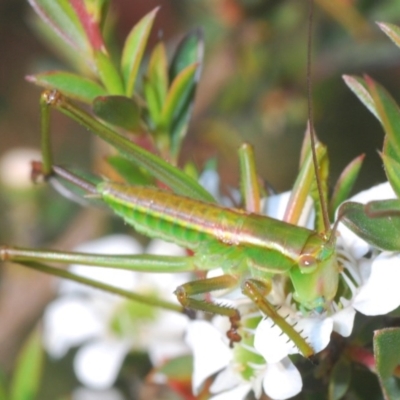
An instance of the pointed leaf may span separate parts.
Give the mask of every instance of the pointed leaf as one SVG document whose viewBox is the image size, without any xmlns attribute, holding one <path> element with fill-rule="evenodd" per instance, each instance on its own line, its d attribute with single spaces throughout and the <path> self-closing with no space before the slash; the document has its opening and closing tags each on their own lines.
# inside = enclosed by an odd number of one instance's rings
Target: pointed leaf
<svg viewBox="0 0 400 400">
<path fill-rule="evenodd" d="M 125 129 L 131 131 L 137 130 L 140 126 L 140 109 L 138 104 L 134 100 L 124 96 L 101 96 L 94 99 L 93 104 L 93 110 L 96 115 L 105 121 L 111 124 Z"/>
<path fill-rule="evenodd" d="M 42 87 L 50 89 L 56 89 L 71 98 L 89 104 L 91 104 L 95 97 L 101 96 L 107 94 L 106 90 L 100 85 L 92 80 L 80 76 L 72 73 L 60 71 L 56 71 L 52 72 L 48 72 L 30 76 L 27 76 L 27 80 Z"/>
<path fill-rule="evenodd" d="M 400 364 L 400 353 L 396 350 L 400 348 L 400 328 L 387 328 L 375 332 L 373 341 L 374 345 L 374 351 L 376 362 L 376 369 L 382 388 L 385 400 L 395 400 L 400 398 L 400 389 L 393 376 L 394 369 Z"/>
<path fill-rule="evenodd" d="M 140 20 L 133 28 L 126 39 L 122 53 L 121 66 L 122 73 L 125 85 L 125 94 L 129 97 L 131 97 L 133 93 L 137 75 L 139 68 L 147 42 L 155 17 L 159 8 L 157 7 Z"/>
<path fill-rule="evenodd" d="M 107 161 L 125 181 L 126 183 L 134 185 L 145 186 L 155 185 L 154 179 L 148 174 L 136 165 L 127 159 L 118 155 L 108 156 Z"/>
<path fill-rule="evenodd" d="M 337 207 L 347 199 L 357 178 L 361 168 L 365 155 L 360 155 L 350 162 L 342 172 L 335 186 L 330 203 L 329 209 L 330 213 L 330 220 L 333 221 L 334 217 Z"/>
<path fill-rule="evenodd" d="M 170 81 L 173 81 L 179 74 L 183 70 L 188 66 L 196 63 L 201 64 L 203 59 L 204 47 L 204 42 L 203 33 L 201 29 L 195 29 L 187 34 L 182 40 L 179 44 L 176 50 L 171 63 L 169 73 Z"/>
<path fill-rule="evenodd" d="M 162 126 L 167 127 L 171 126 L 171 125 L 174 120 L 179 114 L 184 106 L 188 96 L 193 88 L 193 79 L 196 73 L 198 65 L 196 64 L 192 64 L 181 71 L 172 83 L 170 88 L 165 102 L 162 111 L 161 120 L 162 118 Z"/>
<path fill-rule="evenodd" d="M 386 175 L 393 189 L 399 198 L 400 198 L 400 163 L 385 154 L 381 154 L 384 163 Z M 400 154 L 397 155 L 400 157 Z"/>
<path fill-rule="evenodd" d="M 196 89 L 201 73 L 204 49 L 204 41 L 202 29 L 196 29 L 188 34 L 181 42 L 176 51 L 171 64 L 169 74 L 171 83 L 186 67 L 194 63 L 198 65 L 197 70 L 193 78 L 191 86 L 189 84 L 185 97 L 181 98 L 182 104 L 181 108 L 176 111 L 170 132 L 173 154 L 176 158 L 180 150 L 182 140 L 186 134 L 192 111 Z"/>
<path fill-rule="evenodd" d="M 398 234 L 400 231 L 400 216 L 386 216 L 371 218 L 367 213 L 364 205 L 353 202 L 345 202 L 339 209 L 339 215 L 342 216 L 341 221 L 352 231 L 371 245 L 383 250 L 394 251 L 400 251 L 400 235 Z"/>
<path fill-rule="evenodd" d="M 374 218 L 386 216 L 400 216 L 400 199 L 389 199 L 387 200 L 373 201 L 366 204 L 365 209 L 366 213 L 370 218 Z"/>
<path fill-rule="evenodd" d="M 28 0 L 30 4 L 43 21 L 47 24 L 51 26 L 54 31 L 69 45 L 76 50 L 80 52 L 81 56 L 90 54 L 91 47 L 83 27 L 71 4 L 69 0 L 60 0 L 56 1 L 52 0 Z"/>
<path fill-rule="evenodd" d="M 11 385 L 11 393 L 10 400 L 34 400 L 36 397 L 40 382 L 40 377 L 42 373 L 44 354 L 41 341 L 41 336 L 36 329 L 29 337 L 22 349 L 19 355 L 16 368 L 14 374 Z"/>
<path fill-rule="evenodd" d="M 105 50 L 105 44 L 103 40 L 98 22 L 93 14 L 89 13 L 87 7 L 84 0 L 69 0 L 70 3 L 75 12 L 76 15 L 80 21 L 82 26 L 89 41 L 93 50 L 98 51 Z"/>
<path fill-rule="evenodd" d="M 108 94 L 115 95 L 124 95 L 124 86 L 123 81 L 117 69 L 110 58 L 108 54 L 102 51 L 95 51 L 94 56 L 95 61 L 97 68 L 98 76 L 101 81 L 107 89 Z"/>
<path fill-rule="evenodd" d="M 167 59 L 166 52 L 164 44 L 160 42 L 154 49 L 151 55 L 146 76 L 146 86 L 151 86 L 150 97 L 147 101 L 154 103 L 149 107 L 152 117 L 156 122 L 160 114 L 167 95 L 169 82 L 168 82 Z M 145 93 L 149 92 L 149 88 Z"/>
<path fill-rule="evenodd" d="M 395 153 L 398 155 L 395 159 L 400 159 L 400 109 L 392 97 L 382 86 L 375 82 L 371 78 L 367 77 L 365 79 L 374 102 L 376 111 L 378 112 L 379 118 L 390 143 L 394 148 Z"/>
<path fill-rule="evenodd" d="M 369 92 L 368 86 L 364 79 L 356 76 L 343 75 L 344 80 L 347 85 L 359 99 L 377 119 L 380 120 L 378 113 L 375 108 L 374 100 L 373 99 Z"/>
<path fill-rule="evenodd" d="M 351 377 L 351 364 L 346 358 L 342 357 L 335 365 L 330 376 L 328 396 L 329 400 L 341 400 L 348 390 L 350 385 Z"/>
<path fill-rule="evenodd" d="M 190 381 L 192 376 L 193 370 L 193 355 L 184 355 L 168 360 L 151 372 L 155 373 L 162 374 L 166 376 L 170 380 L 175 380 L 180 382 L 185 381 Z"/>
<path fill-rule="evenodd" d="M 397 26 L 393 24 L 380 22 L 377 22 L 377 24 L 384 33 L 399 47 L 400 47 L 400 27 Z"/>
</svg>

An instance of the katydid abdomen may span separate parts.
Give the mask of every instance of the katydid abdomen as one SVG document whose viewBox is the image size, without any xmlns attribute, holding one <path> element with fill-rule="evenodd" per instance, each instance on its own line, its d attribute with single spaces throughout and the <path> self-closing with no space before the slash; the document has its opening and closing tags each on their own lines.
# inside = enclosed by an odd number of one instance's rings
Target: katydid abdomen
<svg viewBox="0 0 400 400">
<path fill-rule="evenodd" d="M 250 277 L 262 281 L 269 281 L 272 275 L 276 273 L 282 274 L 291 271 L 292 282 L 296 291 L 296 298 L 304 305 L 309 308 L 319 307 L 321 302 L 330 301 L 336 292 L 337 286 L 337 278 L 326 283 L 326 269 L 330 278 L 337 275 L 337 268 L 332 268 L 332 263 L 336 264 L 331 247 L 327 245 L 326 240 L 311 230 L 261 215 L 246 212 L 242 210 L 232 209 L 179 196 L 169 192 L 147 187 L 136 187 L 113 183 L 103 183 L 98 186 L 98 190 L 107 204 L 129 224 L 139 232 L 151 237 L 157 237 L 195 251 L 196 257 L 196 266 L 201 269 L 223 268 L 225 273 L 240 274 L 244 272 L 242 280 Z M 303 281 L 299 286 L 295 281 Z"/>
</svg>

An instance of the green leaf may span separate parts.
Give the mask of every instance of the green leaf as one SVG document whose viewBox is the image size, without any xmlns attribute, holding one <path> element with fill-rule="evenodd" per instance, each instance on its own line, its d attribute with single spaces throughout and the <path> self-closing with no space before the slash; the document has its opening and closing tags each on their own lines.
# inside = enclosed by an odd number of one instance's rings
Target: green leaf
<svg viewBox="0 0 400 400">
<path fill-rule="evenodd" d="M 342 215 L 341 222 L 344 224 L 357 235 L 372 245 L 382 250 L 395 251 L 399 251 L 400 247 L 400 237 L 397 232 L 400 232 L 400 217 L 384 215 L 380 217 L 372 218 L 367 214 L 366 207 L 362 204 L 351 202 L 345 202 L 339 209 L 339 215 Z"/>
<path fill-rule="evenodd" d="M 359 77 L 355 76 L 343 75 L 344 80 L 347 85 L 359 99 L 380 122 L 380 118 L 377 111 L 376 112 L 374 101 L 372 97 L 369 92 L 368 86 L 365 81 L 365 80 Z"/>
<path fill-rule="evenodd" d="M 369 217 L 374 218 L 386 216 L 400 216 L 400 199 L 391 199 L 387 200 L 374 201 L 370 202 L 365 206 L 366 213 Z"/>
<path fill-rule="evenodd" d="M 50 89 L 57 89 L 65 95 L 73 99 L 89 104 L 91 104 L 94 98 L 107 94 L 106 90 L 100 85 L 92 80 L 72 73 L 59 71 L 55 71 L 53 72 L 48 72 L 30 76 L 27 77 L 27 80 L 42 87 Z"/>
<path fill-rule="evenodd" d="M 129 184 L 141 186 L 147 186 L 155 184 L 154 179 L 148 174 L 136 165 L 127 159 L 118 155 L 114 155 L 107 158 L 108 163 L 113 167 L 120 176 L 124 178 L 125 182 Z"/>
<path fill-rule="evenodd" d="M 342 172 L 335 186 L 331 199 L 329 207 L 330 219 L 332 222 L 334 219 L 335 212 L 338 206 L 347 199 L 351 191 L 360 171 L 365 155 L 360 155 L 350 162 Z"/>
<path fill-rule="evenodd" d="M 122 53 L 121 66 L 122 73 L 125 84 L 125 94 L 129 97 L 131 97 L 133 93 L 138 71 L 152 26 L 159 7 L 157 7 L 141 19 L 133 28 L 126 39 Z"/>
<path fill-rule="evenodd" d="M 130 131 L 136 131 L 140 126 L 140 109 L 138 104 L 132 99 L 122 96 L 101 96 L 94 99 L 93 104 L 93 110 L 95 114 L 106 122 Z"/>
<path fill-rule="evenodd" d="M 187 99 L 188 92 L 193 88 L 192 82 L 197 70 L 198 64 L 192 64 L 181 71 L 172 83 L 170 88 L 165 102 L 163 106 L 161 117 L 162 123 L 161 121 L 162 126 L 167 127 L 167 128 L 171 126 L 174 118 L 178 116 Z"/>
<path fill-rule="evenodd" d="M 145 90 L 146 98 L 149 104 L 149 111 L 156 125 L 167 95 L 169 82 L 168 82 L 167 59 L 166 52 L 164 44 L 160 42 L 154 49 L 151 55 L 145 81 L 146 86 Z"/>
<path fill-rule="evenodd" d="M 2 370 L 0 370 L 0 400 L 8 400 L 9 398 L 7 391 L 7 382 L 8 380 Z"/>
<path fill-rule="evenodd" d="M 35 399 L 40 383 L 40 379 L 43 367 L 43 355 L 44 355 L 41 342 L 41 336 L 38 330 L 35 330 L 29 337 L 18 357 L 17 364 L 11 384 L 11 393 L 10 400 L 31 400 Z"/>
<path fill-rule="evenodd" d="M 193 355 L 184 355 L 182 356 L 167 360 L 166 362 L 159 367 L 155 369 L 156 372 L 165 375 L 169 380 L 186 381 L 190 380 L 192 376 L 193 370 Z"/>
<path fill-rule="evenodd" d="M 107 89 L 108 94 L 115 95 L 124 95 L 124 87 L 122 79 L 118 71 L 110 58 L 108 54 L 102 51 L 95 51 L 94 56 L 97 68 L 98 75 L 101 81 Z"/>
<path fill-rule="evenodd" d="M 400 348 L 400 328 L 387 328 L 375 332 L 373 341 L 374 347 L 374 351 L 376 362 L 376 369 L 382 388 L 385 400 L 396 400 L 400 398 L 400 388 L 397 382 L 393 376 L 394 369 L 400 364 L 400 352 L 396 350 Z"/>
<path fill-rule="evenodd" d="M 382 125 L 387 136 L 391 146 L 393 146 L 395 154 L 397 155 L 396 160 L 400 160 L 400 109 L 394 100 L 386 90 L 382 86 L 375 82 L 370 78 L 366 76 L 366 81 L 368 85 L 370 93 L 372 97 Z"/>
<path fill-rule="evenodd" d="M 393 189 L 399 198 L 400 198 L 400 163 L 392 158 L 385 154 L 381 154 L 384 163 L 386 175 Z M 397 155 L 400 156 L 400 154 Z"/>
<path fill-rule="evenodd" d="M 346 358 L 342 357 L 335 365 L 330 376 L 329 386 L 328 393 L 328 400 L 338 400 L 342 398 L 346 393 L 350 385 L 351 379 L 351 364 Z"/>
<path fill-rule="evenodd" d="M 188 85 L 186 92 L 181 98 L 181 108 L 176 110 L 170 131 L 172 147 L 171 151 L 176 158 L 179 153 L 182 139 L 185 137 L 192 112 L 197 83 L 199 81 L 203 62 L 204 42 L 202 30 L 196 29 L 188 34 L 181 42 L 178 47 L 171 63 L 169 75 L 171 83 L 185 68 L 197 62 L 197 70 L 192 80 L 191 85 Z"/>
<path fill-rule="evenodd" d="M 399 162 L 400 162 L 400 109 L 394 100 L 386 90 L 380 85 L 367 76 L 364 79 L 355 77 L 344 76 L 345 81 L 348 85 L 366 106 L 377 118 L 381 123 L 387 136 L 385 140 L 384 153 Z"/>
<path fill-rule="evenodd" d="M 400 47 L 400 27 L 397 26 L 393 24 L 387 23 L 377 22 L 377 24 L 382 31 L 399 47 Z"/>
<path fill-rule="evenodd" d="M 192 64 L 196 63 L 200 64 L 203 59 L 204 47 L 204 42 L 203 33 L 201 29 L 197 29 L 188 33 L 182 40 L 179 44 L 172 59 L 169 72 L 169 77 L 172 82 L 179 74 L 183 70 L 188 66 Z"/>
<path fill-rule="evenodd" d="M 56 1 L 52 0 L 28 0 L 30 4 L 44 22 L 52 27 L 53 31 L 57 33 L 66 43 L 79 52 L 80 56 L 92 58 L 90 57 L 91 47 L 89 41 L 80 21 L 73 8 L 68 0 L 60 0 Z"/>
</svg>

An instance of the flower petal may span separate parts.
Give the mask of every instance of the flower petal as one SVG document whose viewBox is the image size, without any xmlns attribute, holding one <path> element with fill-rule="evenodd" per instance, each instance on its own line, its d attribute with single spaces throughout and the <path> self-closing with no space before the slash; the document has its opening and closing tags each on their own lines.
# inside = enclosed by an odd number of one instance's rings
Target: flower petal
<svg viewBox="0 0 400 400">
<path fill-rule="evenodd" d="M 102 322 L 89 304 L 85 303 L 81 299 L 65 296 L 54 301 L 46 308 L 43 319 L 44 323 L 43 341 L 46 349 L 51 356 L 59 358 L 65 355 L 68 349 L 79 344 L 88 339 L 102 334 L 105 328 Z"/>
<path fill-rule="evenodd" d="M 124 400 L 123 395 L 118 390 L 113 388 L 105 391 L 97 391 L 89 389 L 82 387 L 75 389 L 72 395 L 72 400 Z"/>
<path fill-rule="evenodd" d="M 345 299 L 341 299 L 342 304 L 346 304 L 348 302 L 349 304 L 342 309 L 331 316 L 333 323 L 333 330 L 341 335 L 341 336 L 346 337 L 350 336 L 353 328 L 355 315 L 356 313 L 352 306 L 351 302 L 349 302 Z"/>
<path fill-rule="evenodd" d="M 119 372 L 125 356 L 129 350 L 129 346 L 126 342 L 119 340 L 96 340 L 80 348 L 77 353 L 74 359 L 74 370 L 77 377 L 85 386 L 98 390 L 110 388 L 114 384 Z"/>
<path fill-rule="evenodd" d="M 296 329 L 304 337 L 314 350 L 317 353 L 324 349 L 329 343 L 332 330 L 333 330 L 333 321 L 331 317 L 326 317 L 314 316 L 316 317 L 301 318 L 297 324 Z M 296 351 L 290 351 L 291 354 L 299 352 L 297 348 Z"/>
<path fill-rule="evenodd" d="M 302 388 L 302 379 L 299 372 L 289 358 L 284 358 L 281 362 L 273 364 L 267 364 L 263 383 L 263 387 L 266 394 L 274 400 L 283 400 L 294 396 L 300 392 Z"/>
<path fill-rule="evenodd" d="M 197 395 L 201 386 L 205 379 L 228 365 L 232 358 L 232 352 L 224 342 L 221 333 L 209 323 L 205 321 L 192 321 L 189 325 L 186 336 L 186 342 L 193 351 L 194 359 L 193 386 L 193 392 Z"/>
<path fill-rule="evenodd" d="M 355 296 L 353 304 L 354 308 L 365 315 L 380 315 L 388 313 L 398 307 L 400 303 L 400 292 L 399 288 L 400 276 L 400 255 L 391 253 L 385 252 L 379 255 L 372 261 L 371 274 L 365 285 L 361 287 L 359 293 Z"/>
<path fill-rule="evenodd" d="M 230 390 L 219 394 L 210 398 L 210 400 L 243 400 L 247 398 L 247 394 L 249 393 L 251 389 L 251 385 L 249 384 L 242 384 Z"/>
<path fill-rule="evenodd" d="M 282 334 L 282 330 L 276 325 L 274 323 L 272 319 L 268 318 L 261 321 L 257 326 L 254 338 L 254 347 L 265 359 L 269 363 L 274 363 L 278 362 L 287 356 L 293 347 L 293 343 L 289 340 L 286 334 Z"/>
<path fill-rule="evenodd" d="M 243 383 L 243 381 L 240 377 L 238 373 L 232 367 L 227 367 L 218 374 L 214 380 L 210 387 L 210 393 L 219 393 L 224 391 L 231 390 L 239 385 Z"/>
</svg>

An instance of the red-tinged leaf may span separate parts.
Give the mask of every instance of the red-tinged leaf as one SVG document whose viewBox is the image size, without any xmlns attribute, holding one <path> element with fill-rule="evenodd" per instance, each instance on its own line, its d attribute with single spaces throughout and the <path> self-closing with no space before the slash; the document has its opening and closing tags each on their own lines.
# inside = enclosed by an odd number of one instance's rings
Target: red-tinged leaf
<svg viewBox="0 0 400 400">
<path fill-rule="evenodd" d="M 335 212 L 339 205 L 347 199 L 357 178 L 361 168 L 365 155 L 360 155 L 350 162 L 342 172 L 335 186 L 331 199 L 329 207 L 330 219 L 332 222 L 334 219 Z"/>
<path fill-rule="evenodd" d="M 157 12 L 159 8 L 155 8 L 155 9 L 142 18 L 133 28 L 126 39 L 122 53 L 121 66 L 122 73 L 125 85 L 125 94 L 129 97 L 131 97 L 133 93 L 138 71 L 152 26 Z"/>
<path fill-rule="evenodd" d="M 377 24 L 382 31 L 399 47 L 400 47 L 400 27 L 396 25 L 388 23 L 378 22 L 377 23 Z"/>
<path fill-rule="evenodd" d="M 29 76 L 27 76 L 27 80 L 42 87 L 50 89 L 56 89 L 71 98 L 89 104 L 91 104 L 94 98 L 107 94 L 106 90 L 99 84 L 91 80 L 72 73 L 59 71 L 55 71 Z"/>
<path fill-rule="evenodd" d="M 104 42 L 97 22 L 90 13 L 89 13 L 83 0 L 70 0 L 71 5 L 79 19 L 82 25 L 93 50 L 97 51 L 101 51 L 105 50 Z"/>
<path fill-rule="evenodd" d="M 182 108 L 184 103 L 187 99 L 186 97 L 189 90 L 193 89 L 192 83 L 197 69 L 197 63 L 190 65 L 180 72 L 173 82 L 168 92 L 166 100 L 163 107 L 161 116 L 162 122 L 162 127 L 168 127 L 172 124 L 174 119 L 179 113 Z"/>
<path fill-rule="evenodd" d="M 375 104 L 369 91 L 368 86 L 364 79 L 356 76 L 342 75 L 344 80 L 347 85 L 359 99 L 376 118 L 380 120 L 379 115 L 375 107 Z"/>
<path fill-rule="evenodd" d="M 93 110 L 96 115 L 105 121 L 111 124 L 125 129 L 131 131 L 137 130 L 140 126 L 140 109 L 138 104 L 132 99 L 122 96 L 101 96 L 94 99 L 93 106 Z"/>
<path fill-rule="evenodd" d="M 83 27 L 71 4 L 68 0 L 60 0 L 56 1 L 52 0 L 28 0 L 32 7 L 44 22 L 52 27 L 53 31 L 57 33 L 63 40 L 83 56 L 90 54 L 91 47 Z"/>
</svg>

